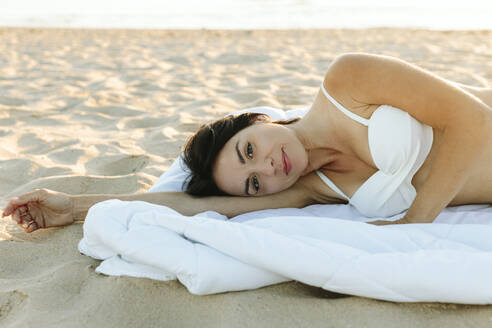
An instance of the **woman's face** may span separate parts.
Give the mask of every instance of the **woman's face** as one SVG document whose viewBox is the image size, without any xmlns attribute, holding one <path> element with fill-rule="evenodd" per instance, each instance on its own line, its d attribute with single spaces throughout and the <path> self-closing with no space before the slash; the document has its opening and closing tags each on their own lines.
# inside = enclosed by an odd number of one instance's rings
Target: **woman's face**
<svg viewBox="0 0 492 328">
<path fill-rule="evenodd" d="M 294 131 L 287 126 L 272 123 L 258 122 L 238 132 L 230 139 L 219 153 L 213 171 L 213 176 L 218 187 L 225 192 L 232 195 L 247 196 L 257 196 L 274 193 L 287 189 L 295 183 L 302 174 L 308 163 L 308 158 L 306 150 L 297 137 Z"/>
</svg>

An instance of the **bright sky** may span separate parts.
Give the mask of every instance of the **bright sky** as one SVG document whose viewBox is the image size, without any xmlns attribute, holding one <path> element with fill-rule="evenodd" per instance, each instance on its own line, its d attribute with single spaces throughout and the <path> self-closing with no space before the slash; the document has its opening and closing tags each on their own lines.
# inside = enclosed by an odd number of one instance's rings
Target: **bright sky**
<svg viewBox="0 0 492 328">
<path fill-rule="evenodd" d="M 299 8 L 312 6 L 317 7 L 329 7 L 333 6 L 340 7 L 391 7 L 436 8 L 448 9 L 453 8 L 485 8 L 492 9 L 492 0 L 414 0 L 410 1 L 404 0 L 319 0 L 212 0 L 205 1 L 201 0 L 85 0 L 81 1 L 67 0 L 0 0 L 0 10 L 5 13 L 49 13 L 53 14 L 60 13 L 128 13 L 156 11 L 180 11 L 184 9 L 193 12 L 205 10 L 210 11 L 222 11 L 228 9 L 250 7 L 277 7 L 294 6 Z"/>
<path fill-rule="evenodd" d="M 295 28 L 311 28 L 383 26 L 446 28 L 481 28 L 492 29 L 492 0 L 310 0 L 76 0 L 0 0 L 0 26 L 118 27 L 141 28 Z"/>
</svg>

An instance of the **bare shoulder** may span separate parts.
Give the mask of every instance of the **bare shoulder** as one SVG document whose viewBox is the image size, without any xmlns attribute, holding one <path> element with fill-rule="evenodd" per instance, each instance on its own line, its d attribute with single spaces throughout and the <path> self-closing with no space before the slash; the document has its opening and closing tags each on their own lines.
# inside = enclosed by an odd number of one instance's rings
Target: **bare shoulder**
<svg viewBox="0 0 492 328">
<path fill-rule="evenodd" d="M 369 65 L 370 57 L 375 55 L 361 53 L 348 53 L 339 56 L 333 60 L 325 74 L 323 84 L 328 93 L 332 97 L 345 108 L 357 115 L 367 119 L 371 117 L 372 113 L 379 104 L 369 102 L 359 95 L 361 93 L 353 89 L 358 87 L 358 84 L 353 82 L 357 77 L 355 76 L 360 67 Z M 337 109 L 334 113 L 344 121 L 352 121 L 342 114 Z"/>
<path fill-rule="evenodd" d="M 337 56 L 329 66 L 325 76 L 325 82 L 335 85 L 337 84 L 345 84 L 352 79 L 354 75 L 358 75 L 360 70 L 366 68 L 371 68 L 374 66 L 379 66 L 379 67 L 391 65 L 402 66 L 412 66 L 411 64 L 400 59 L 399 58 L 383 55 L 356 52 L 354 53 L 345 53 Z"/>
<path fill-rule="evenodd" d="M 370 65 L 376 61 L 385 63 L 396 59 L 392 57 L 363 53 L 345 53 L 336 57 L 329 66 L 325 74 L 324 81 L 325 86 L 328 85 L 333 88 L 340 88 L 347 89 L 347 83 L 351 82 L 354 76 L 361 67 Z"/>
<path fill-rule="evenodd" d="M 348 53 L 337 57 L 328 68 L 324 81 L 325 88 L 343 102 L 357 101 L 366 104 L 389 105 L 404 111 L 419 121 L 439 130 L 443 130 L 451 124 L 459 124 L 464 120 L 479 122 L 485 121 L 490 108 L 479 99 L 453 83 L 435 74 L 416 65 L 398 58 L 387 56 L 362 53 Z M 346 106 L 352 110 L 355 106 Z"/>
<path fill-rule="evenodd" d="M 396 71 L 402 72 L 401 67 L 409 64 L 399 59 L 388 56 L 363 53 L 345 53 L 335 58 L 326 71 L 323 83 L 325 87 L 335 98 L 337 97 L 346 103 L 348 108 L 356 107 L 359 104 L 384 104 L 383 99 L 375 99 L 370 96 L 378 93 L 378 83 L 374 83 L 376 79 L 382 78 L 381 73 L 383 70 L 386 74 L 394 75 Z M 369 84 L 373 87 L 367 88 L 365 84 Z M 389 66 L 393 70 L 388 70 Z"/>
</svg>

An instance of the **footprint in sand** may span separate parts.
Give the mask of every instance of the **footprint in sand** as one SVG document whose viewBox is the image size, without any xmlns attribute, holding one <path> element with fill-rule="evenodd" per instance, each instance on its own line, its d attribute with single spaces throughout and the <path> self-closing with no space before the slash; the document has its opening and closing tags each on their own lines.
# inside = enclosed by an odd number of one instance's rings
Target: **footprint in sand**
<svg viewBox="0 0 492 328">
<path fill-rule="evenodd" d="M 100 113 L 112 117 L 122 117 L 135 116 L 140 115 L 144 113 L 143 111 L 129 108 L 122 106 L 97 106 L 93 107 L 85 106 L 80 106 L 79 111 L 83 111 L 89 113 L 93 112 L 94 113 Z"/>
<path fill-rule="evenodd" d="M 2 172 L 2 176 L 0 179 L 0 194 L 4 195 L 10 192 L 14 189 L 27 183 L 35 179 L 42 177 L 52 176 L 69 175 L 73 173 L 72 168 L 61 166 L 45 166 L 32 160 L 28 159 L 16 158 L 18 159 L 11 159 L 0 161 L 0 171 Z"/>
<path fill-rule="evenodd" d="M 115 154 L 117 155 L 112 155 L 100 156 L 93 159 L 87 162 L 85 166 L 87 171 L 87 174 L 91 174 L 109 176 L 124 175 L 133 173 L 139 171 L 149 163 L 149 159 L 146 155 L 141 155 Z"/>
<path fill-rule="evenodd" d="M 13 291 L 0 293 L 0 326 L 6 323 L 10 315 L 16 312 L 20 312 L 20 309 L 23 308 L 29 296 L 25 294 L 16 290 Z"/>
<path fill-rule="evenodd" d="M 160 126 L 164 126 L 169 123 L 169 118 L 167 117 L 160 118 L 150 117 L 143 117 L 145 118 L 132 119 L 134 118 L 130 119 L 124 121 L 124 129 L 147 128 L 155 127 Z"/>
<path fill-rule="evenodd" d="M 116 176 L 106 177 L 85 175 L 83 176 L 54 176 L 37 178 L 14 189 L 4 193 L 2 198 L 0 198 L 0 207 L 10 198 L 33 190 L 37 188 L 45 188 L 59 191 L 71 194 L 119 194 L 117 193 L 129 194 L 148 189 L 155 181 L 144 175 L 131 174 L 131 175 Z"/>
<path fill-rule="evenodd" d="M 268 62 L 272 60 L 271 56 L 265 55 L 249 55 L 237 53 L 226 53 L 218 56 L 211 60 L 212 63 L 221 64 L 223 65 L 226 64 L 230 65 L 235 64 L 240 64 L 242 65 L 265 62 Z"/>
<path fill-rule="evenodd" d="M 68 148 L 70 149 L 63 149 L 59 151 L 52 152 L 47 155 L 49 158 L 59 163 L 72 165 L 77 163 L 79 158 L 84 155 L 87 152 L 81 149 L 72 149 Z"/>
<path fill-rule="evenodd" d="M 15 125 L 17 120 L 14 118 L 10 117 L 8 118 L 4 118 L 0 119 L 0 126 L 5 126 L 10 127 Z"/>
<path fill-rule="evenodd" d="M 264 93 L 251 91 L 251 92 L 245 91 L 247 92 L 236 92 L 229 94 L 229 98 L 235 101 L 236 103 L 244 105 L 252 103 L 256 101 L 258 101 L 267 97 L 263 94 Z"/>
<path fill-rule="evenodd" d="M 0 96 L 0 105 L 11 106 L 22 106 L 26 104 L 26 102 L 24 99 L 11 97 Z"/>
</svg>

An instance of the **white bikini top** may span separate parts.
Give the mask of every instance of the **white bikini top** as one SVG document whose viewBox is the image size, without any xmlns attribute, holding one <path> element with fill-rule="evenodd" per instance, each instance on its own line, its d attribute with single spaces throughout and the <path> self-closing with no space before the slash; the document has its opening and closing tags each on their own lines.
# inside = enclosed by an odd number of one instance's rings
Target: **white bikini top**
<svg viewBox="0 0 492 328">
<path fill-rule="evenodd" d="M 328 94 L 322 83 L 321 89 L 327 98 L 341 111 L 349 117 L 368 127 L 368 138 L 370 153 L 378 170 L 359 187 L 351 198 L 347 197 L 333 182 L 320 171 L 315 171 L 327 185 L 344 198 L 362 214 L 368 217 L 387 217 L 403 212 L 409 208 L 416 196 L 416 191 L 411 182 L 414 175 L 422 165 L 431 149 L 433 141 L 433 132 L 432 127 L 421 123 L 404 111 L 388 105 L 382 105 L 377 108 L 369 119 L 363 118 L 349 111 Z"/>
</svg>

